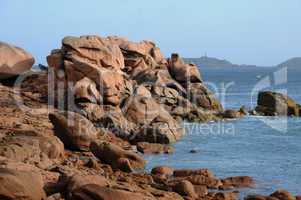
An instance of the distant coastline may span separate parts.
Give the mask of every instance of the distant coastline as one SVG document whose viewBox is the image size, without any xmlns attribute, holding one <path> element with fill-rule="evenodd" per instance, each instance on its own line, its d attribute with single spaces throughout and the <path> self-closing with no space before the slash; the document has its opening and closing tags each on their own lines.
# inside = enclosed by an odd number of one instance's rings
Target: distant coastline
<svg viewBox="0 0 301 200">
<path fill-rule="evenodd" d="M 199 58 L 185 58 L 184 60 L 189 63 L 193 63 L 199 66 L 204 67 L 279 67 L 286 66 L 292 68 L 292 67 L 296 67 L 301 68 L 301 57 L 298 57 L 292 58 L 277 65 L 273 66 L 262 66 L 246 64 L 235 64 L 227 60 L 223 59 L 216 58 L 212 57 L 203 56 Z"/>
</svg>

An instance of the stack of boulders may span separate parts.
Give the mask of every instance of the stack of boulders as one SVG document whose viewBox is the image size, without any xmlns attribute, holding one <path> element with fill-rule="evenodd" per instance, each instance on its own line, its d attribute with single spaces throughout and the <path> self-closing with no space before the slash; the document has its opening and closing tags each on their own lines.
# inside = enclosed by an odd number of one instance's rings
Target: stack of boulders
<svg viewBox="0 0 301 200">
<path fill-rule="evenodd" d="M 117 135 L 132 142 L 171 143 L 180 139 L 185 134 L 181 124 L 181 120 L 204 121 L 214 120 L 223 109 L 219 102 L 204 84 L 197 66 L 192 64 L 186 64 L 177 54 L 173 54 L 170 59 L 165 59 L 160 50 L 153 42 L 145 41 L 137 43 L 129 41 L 123 38 L 115 37 L 81 36 L 83 37 L 65 37 L 62 42 L 62 48 L 54 50 L 47 58 L 49 66 L 54 70 L 56 83 L 63 86 L 57 90 L 65 90 L 65 101 L 69 104 L 68 110 L 79 112 L 85 116 L 97 126 L 108 128 Z"/>
</svg>

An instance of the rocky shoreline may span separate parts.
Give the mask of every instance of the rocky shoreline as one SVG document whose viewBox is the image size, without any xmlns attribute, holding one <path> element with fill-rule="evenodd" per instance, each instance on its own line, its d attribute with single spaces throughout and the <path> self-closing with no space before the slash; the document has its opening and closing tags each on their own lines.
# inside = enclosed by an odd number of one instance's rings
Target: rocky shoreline
<svg viewBox="0 0 301 200">
<path fill-rule="evenodd" d="M 243 117 L 249 113 L 258 115 L 273 116 L 284 115 L 300 116 L 301 106 L 288 97 L 279 93 L 267 92 L 259 92 L 258 105 L 253 111 L 248 111 L 242 107 L 240 110 L 225 110 L 215 96 L 206 86 L 196 65 L 185 63 L 178 54 L 172 54 L 170 58 L 166 59 L 155 44 L 149 41 L 135 43 L 119 37 L 81 36 L 83 37 L 64 37 L 61 48 L 53 50 L 47 58 L 49 68 L 36 72 L 29 72 L 35 59 L 23 49 L 4 43 L 0 43 L 0 173 L 0 200 L 75 200 L 148 199 L 172 200 L 181 199 L 231 200 L 238 198 L 240 188 L 256 186 L 256 182 L 249 176 L 218 178 L 208 169 L 173 169 L 167 166 L 157 166 L 149 173 L 143 171 L 146 163 L 141 154 L 173 153 L 174 149 L 169 145 L 181 139 L 185 134 L 182 124 L 183 121 L 203 123 L 231 118 Z M 300 199 L 283 190 L 278 190 L 270 196 L 253 195 L 245 197 L 246 200 L 259 199 L 273 199 L 277 200 Z"/>
</svg>

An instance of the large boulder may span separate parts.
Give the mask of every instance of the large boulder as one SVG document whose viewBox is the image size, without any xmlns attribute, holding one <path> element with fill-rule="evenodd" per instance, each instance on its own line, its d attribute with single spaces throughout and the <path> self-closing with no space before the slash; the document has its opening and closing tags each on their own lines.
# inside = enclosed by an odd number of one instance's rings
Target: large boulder
<svg viewBox="0 0 301 200">
<path fill-rule="evenodd" d="M 98 185 L 94 184 L 89 184 L 91 185 L 86 185 L 76 190 L 72 193 L 73 199 L 80 200 L 155 200 L 155 198 L 150 194 L 146 194 L 134 192 L 131 192 L 123 190 L 110 188 L 106 187 L 102 187 Z"/>
<path fill-rule="evenodd" d="M 99 80 L 98 84 L 100 89 L 100 91 L 104 98 L 104 103 L 108 104 L 117 105 L 120 103 L 125 92 L 126 81 L 121 73 L 120 73 L 104 69 L 99 71 Z"/>
<path fill-rule="evenodd" d="M 67 197 L 68 199 L 72 199 L 73 198 L 72 195 L 74 191 L 86 185 L 94 184 L 99 186 L 101 187 L 105 187 L 109 185 L 109 181 L 104 177 L 103 176 L 91 175 L 87 175 L 85 176 L 77 174 L 69 178 L 66 189 L 67 191 Z"/>
<path fill-rule="evenodd" d="M 207 194 L 209 195 L 206 195 L 206 199 L 215 200 L 237 200 L 239 196 L 239 192 L 237 191 L 231 191 L 229 192 L 211 192 Z"/>
<path fill-rule="evenodd" d="M 53 124 L 56 136 L 60 138 L 65 145 L 66 148 L 73 150 L 80 150 L 84 151 L 89 150 L 90 143 L 95 140 L 97 139 L 97 131 L 93 124 L 87 119 L 81 115 L 73 112 L 59 112 L 55 113 L 51 113 L 49 114 L 49 118 L 52 123 Z"/>
<path fill-rule="evenodd" d="M 214 178 L 214 175 L 210 170 L 206 169 L 194 169 L 196 170 L 190 169 L 179 169 L 174 171 L 174 176 L 177 177 L 185 177 L 189 176 L 200 175 L 208 177 L 210 177 Z"/>
<path fill-rule="evenodd" d="M 164 118 L 160 118 L 160 116 L 157 118 L 151 123 L 140 128 L 140 131 L 133 137 L 133 141 L 136 142 L 147 142 L 152 143 L 169 144 L 174 143 L 181 139 L 185 134 L 185 131 L 181 125 L 174 119 L 169 115 L 168 119 Z"/>
<path fill-rule="evenodd" d="M 35 170 L 31 170 L 30 168 L 25 169 L 25 168 L 17 170 L 8 168 L 0 167 L 0 195 L 1 199 L 10 200 L 41 200 L 46 199 L 46 195 L 43 189 L 43 180 L 41 174 Z"/>
<path fill-rule="evenodd" d="M 171 60 L 170 58 L 168 68 L 170 72 L 170 73 L 174 79 L 181 83 L 192 82 L 202 82 L 201 76 L 197 66 L 193 64 L 186 64 L 178 54 L 172 54 L 171 56 Z"/>
<path fill-rule="evenodd" d="M 79 58 L 75 57 L 76 58 L 72 58 L 72 62 L 68 61 L 64 62 L 66 77 L 69 83 L 73 83 L 76 87 L 77 82 L 81 80 L 86 77 L 93 81 L 91 84 L 91 88 L 95 84 L 97 89 L 99 89 L 99 93 L 103 96 L 104 103 L 107 104 L 117 105 L 120 103 L 121 99 L 126 91 L 128 84 L 125 79 L 122 72 L 120 71 L 100 67 L 95 64 L 87 63 L 83 58 Z"/>
<path fill-rule="evenodd" d="M 115 134 L 115 135 L 128 140 L 133 137 L 134 134 L 135 136 L 137 126 L 135 121 L 133 122 L 128 120 L 124 115 L 124 113 L 120 108 L 111 106 L 103 106 L 104 112 L 104 113 L 99 119 L 96 123 L 99 127 L 107 128 L 108 129 Z"/>
<path fill-rule="evenodd" d="M 134 169 L 143 169 L 146 163 L 142 157 L 141 157 L 137 154 L 130 151 L 123 150 L 123 149 L 116 145 L 111 143 L 97 141 L 91 143 L 91 147 L 90 148 L 93 154 L 103 162 L 110 165 L 115 169 L 119 169 L 126 172 L 130 172 Z"/>
<path fill-rule="evenodd" d="M 128 120 L 138 124 L 139 125 L 143 125 L 148 124 L 151 122 L 160 114 L 161 110 L 160 106 L 154 100 L 154 99 L 146 97 L 140 96 L 135 96 L 128 99 L 123 109 L 125 116 Z"/>
<path fill-rule="evenodd" d="M 221 114 L 222 117 L 227 119 L 231 119 L 243 117 L 245 114 L 246 113 L 242 110 L 238 110 L 228 109 L 226 110 L 222 113 Z"/>
<path fill-rule="evenodd" d="M 102 103 L 102 97 L 96 87 L 96 84 L 90 79 L 86 77 L 85 77 L 77 82 L 76 83 L 73 89 L 75 100 L 81 101 L 86 102 L 84 101 L 95 103 Z"/>
<path fill-rule="evenodd" d="M 289 192 L 285 190 L 281 189 L 282 190 L 278 190 L 271 194 L 270 196 L 273 197 L 278 198 L 280 200 L 296 200 L 296 197 L 294 196 Z"/>
<path fill-rule="evenodd" d="M 204 185 L 209 189 L 218 189 L 222 184 L 222 182 L 216 177 L 215 177 L 213 173 L 207 169 L 203 169 L 189 170 L 181 169 L 183 170 L 175 170 L 174 172 L 174 176 L 181 180 L 186 180 L 190 182 L 194 185 Z"/>
<path fill-rule="evenodd" d="M 193 199 L 197 198 L 197 195 L 195 191 L 194 187 L 191 182 L 190 182 L 186 180 L 182 180 L 184 181 L 180 181 L 175 184 L 172 188 L 174 192 L 176 192 L 182 196 L 189 197 L 193 198 Z"/>
<path fill-rule="evenodd" d="M 206 110 L 219 111 L 219 112 L 223 110 L 223 108 L 219 101 L 218 101 L 213 93 L 202 83 L 188 83 L 186 86 L 188 99 L 194 104 Z"/>
<path fill-rule="evenodd" d="M 138 74 L 144 71 L 149 69 L 153 69 L 159 65 L 166 63 L 166 61 L 160 51 L 159 48 L 157 48 L 153 42 L 146 41 L 138 42 L 132 42 L 127 40 L 127 39 L 115 37 L 108 37 L 110 41 L 111 41 L 119 46 L 122 51 L 124 58 L 125 66 L 124 71 L 126 71 L 130 76 L 132 78 L 136 77 Z"/>
<path fill-rule="evenodd" d="M 118 46 L 111 43 L 106 38 L 102 38 L 97 36 L 89 36 L 73 37 L 69 36 L 64 38 L 62 42 L 63 46 L 69 50 L 70 52 L 80 56 L 81 57 L 85 58 L 85 61 L 91 63 L 96 64 L 101 67 L 107 68 L 122 69 L 124 66 L 124 59 L 120 49 Z"/>
<path fill-rule="evenodd" d="M 23 49 L 20 48 L 0 41 L 0 80 L 12 77 L 17 76 L 25 72 L 30 70 L 33 65 L 35 61 L 31 54 L 30 54 Z"/>
<path fill-rule="evenodd" d="M 259 92 L 258 97 L 256 111 L 261 114 L 268 116 L 276 116 L 274 115 L 283 116 L 299 116 L 299 105 L 291 98 L 286 95 L 280 93 L 268 91 L 261 91 L 263 92 Z"/>
<path fill-rule="evenodd" d="M 174 169 L 170 167 L 166 166 L 158 166 L 156 167 L 155 167 L 151 170 L 151 174 L 156 175 L 162 176 L 166 176 L 169 177 L 173 175 Z"/>
<path fill-rule="evenodd" d="M 152 98 L 145 97 L 141 96 L 135 96 L 129 98 L 125 104 L 123 110 L 127 119 L 132 122 L 136 123 L 140 125 L 140 129 L 137 133 L 132 139 L 136 142 L 164 143 L 165 144 L 173 143 L 177 141 L 184 135 L 184 131 L 180 124 L 160 105 Z"/>
<path fill-rule="evenodd" d="M 137 81 L 139 85 L 144 83 L 149 84 L 153 86 L 166 87 L 175 89 L 181 95 L 186 95 L 186 91 L 181 84 L 180 84 L 172 78 L 168 70 L 164 68 L 160 68 L 156 69 L 148 69 L 138 74 L 133 79 Z"/>
<path fill-rule="evenodd" d="M 64 146 L 62 142 L 58 138 L 54 136 L 48 136 L 40 134 L 35 131 L 31 130 L 11 130 L 12 135 L 7 135 L 1 139 L 0 144 L 0 155 L 12 160 L 34 164 L 41 168 L 47 168 L 57 162 L 60 162 L 64 156 Z"/>
<path fill-rule="evenodd" d="M 174 152 L 174 148 L 171 146 L 159 144 L 143 142 L 139 142 L 138 144 L 137 142 L 137 150 L 142 153 L 145 154 L 158 154 L 162 153 L 169 154 Z"/>
</svg>

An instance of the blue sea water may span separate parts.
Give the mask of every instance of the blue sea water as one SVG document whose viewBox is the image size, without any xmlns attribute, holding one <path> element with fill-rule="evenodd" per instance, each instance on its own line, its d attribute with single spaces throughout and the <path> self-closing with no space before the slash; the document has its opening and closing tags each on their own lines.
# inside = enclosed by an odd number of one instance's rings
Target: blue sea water
<svg viewBox="0 0 301 200">
<path fill-rule="evenodd" d="M 301 118 L 259 117 L 249 116 L 242 119 L 220 122 L 205 124 L 185 124 L 187 135 L 180 141 L 174 145 L 176 152 L 170 155 L 157 155 L 145 156 L 149 163 L 147 167 L 149 171 L 153 166 L 166 165 L 176 168 L 208 168 L 214 172 L 218 177 L 224 177 L 246 175 L 254 177 L 256 181 L 256 187 L 254 188 L 241 190 L 241 197 L 252 193 L 269 194 L 276 190 L 281 188 L 286 189 L 294 194 L 301 194 Z M 218 98 L 222 101 L 225 108 L 237 109 L 243 105 L 249 108 L 255 107 L 258 90 L 273 90 L 285 92 L 297 101 L 301 103 L 301 95 L 299 91 L 301 90 L 301 69 L 293 68 L 200 68 L 203 78 L 211 89 L 217 94 Z M 229 85 L 228 89 L 224 90 L 225 95 L 220 92 L 224 89 L 223 85 Z M 198 151 L 194 155 L 188 152 L 193 149 Z"/>
</svg>

